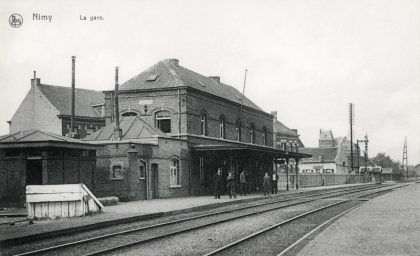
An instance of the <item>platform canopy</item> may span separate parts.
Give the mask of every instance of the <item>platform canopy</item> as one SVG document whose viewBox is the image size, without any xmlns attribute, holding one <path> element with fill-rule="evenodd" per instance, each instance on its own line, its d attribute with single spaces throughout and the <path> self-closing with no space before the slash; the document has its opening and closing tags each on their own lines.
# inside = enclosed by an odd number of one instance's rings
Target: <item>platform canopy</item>
<svg viewBox="0 0 420 256">
<path fill-rule="evenodd" d="M 0 148 L 25 148 L 48 147 L 73 148 L 78 149 L 83 149 L 92 150 L 97 148 L 96 145 L 67 137 L 62 136 L 48 132 L 42 131 L 35 129 L 29 129 L 6 135 L 0 137 Z"/>
<path fill-rule="evenodd" d="M 313 155 L 296 152 L 289 151 L 285 151 L 269 147 L 257 145 L 253 145 L 198 145 L 190 146 L 190 148 L 193 152 L 208 151 L 249 151 L 269 154 L 276 158 L 293 159 L 309 158 Z"/>
</svg>

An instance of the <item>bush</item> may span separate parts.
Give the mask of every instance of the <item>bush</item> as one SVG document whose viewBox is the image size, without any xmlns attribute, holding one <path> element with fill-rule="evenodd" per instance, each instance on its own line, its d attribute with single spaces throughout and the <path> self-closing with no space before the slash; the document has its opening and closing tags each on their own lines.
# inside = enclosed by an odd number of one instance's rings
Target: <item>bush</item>
<svg viewBox="0 0 420 256">
<path fill-rule="evenodd" d="M 105 197 L 103 198 L 98 198 L 98 200 L 103 204 L 101 205 L 107 206 L 114 205 L 118 205 L 119 203 L 119 198 L 117 197 Z"/>
</svg>

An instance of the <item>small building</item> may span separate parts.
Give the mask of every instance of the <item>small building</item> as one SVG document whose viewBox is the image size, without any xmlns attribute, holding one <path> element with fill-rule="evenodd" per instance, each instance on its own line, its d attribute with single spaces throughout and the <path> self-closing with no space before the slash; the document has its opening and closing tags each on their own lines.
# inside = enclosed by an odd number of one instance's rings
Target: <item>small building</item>
<svg viewBox="0 0 420 256">
<path fill-rule="evenodd" d="M 0 178 L 0 204 L 7 206 L 25 206 L 25 189 L 26 185 L 43 185 L 84 183 L 90 190 L 95 191 L 95 176 L 96 146 L 82 141 L 65 137 L 48 132 L 33 129 L 31 130 L 25 130 L 0 137 Z"/>
<path fill-rule="evenodd" d="M 304 148 L 300 149 L 301 153 L 311 154 L 313 156 L 310 158 L 306 158 L 301 161 L 300 168 L 300 172 L 305 173 L 328 173 L 343 174 L 347 174 L 349 169 L 348 166 L 348 160 L 343 150 L 337 147 L 330 147 L 326 148 Z"/>
<path fill-rule="evenodd" d="M 31 129 L 35 129 L 64 136 L 70 132 L 71 106 L 71 87 L 66 87 L 41 84 L 40 78 L 34 77 L 31 81 L 31 88 L 9 122 L 9 133 L 13 134 L 20 131 Z M 105 125 L 104 110 L 104 96 L 103 92 L 84 89 L 75 89 L 75 116 L 74 123 L 75 131 L 82 138 L 96 131 Z"/>
<path fill-rule="evenodd" d="M 95 178 L 95 192 L 98 197 L 111 196 L 117 196 L 123 201 L 188 196 L 190 187 L 190 161 L 186 139 L 171 137 L 147 123 L 138 116 L 124 116 L 120 121 L 121 137 L 115 138 L 115 121 L 85 138 L 86 142 L 98 145 Z"/>
</svg>

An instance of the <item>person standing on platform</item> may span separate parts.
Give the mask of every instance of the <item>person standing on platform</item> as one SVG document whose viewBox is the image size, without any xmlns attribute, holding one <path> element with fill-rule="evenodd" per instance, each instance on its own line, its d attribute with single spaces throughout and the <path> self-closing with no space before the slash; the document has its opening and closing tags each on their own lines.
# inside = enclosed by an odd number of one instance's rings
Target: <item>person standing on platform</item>
<svg viewBox="0 0 420 256">
<path fill-rule="evenodd" d="M 264 196 L 266 196 L 266 195 L 270 196 L 270 189 L 271 181 L 269 176 L 267 172 L 266 171 L 263 179 L 263 184 Z"/>
<path fill-rule="evenodd" d="M 235 184 L 234 175 L 233 177 L 232 172 L 229 172 L 228 176 L 227 177 L 227 187 L 229 195 L 229 198 L 232 198 L 232 195 L 236 200 Z"/>
<path fill-rule="evenodd" d="M 240 190 L 241 196 L 245 196 L 246 194 L 246 188 L 247 184 L 246 179 L 245 172 L 243 169 L 242 172 L 240 174 Z"/>
<path fill-rule="evenodd" d="M 222 186 L 222 181 L 221 168 L 218 168 L 217 172 L 214 176 L 214 193 L 215 199 L 220 199 L 221 192 Z"/>
<path fill-rule="evenodd" d="M 278 181 L 279 177 L 276 172 L 273 172 L 272 181 L 271 188 L 272 186 L 272 194 L 277 194 L 278 190 Z"/>
</svg>

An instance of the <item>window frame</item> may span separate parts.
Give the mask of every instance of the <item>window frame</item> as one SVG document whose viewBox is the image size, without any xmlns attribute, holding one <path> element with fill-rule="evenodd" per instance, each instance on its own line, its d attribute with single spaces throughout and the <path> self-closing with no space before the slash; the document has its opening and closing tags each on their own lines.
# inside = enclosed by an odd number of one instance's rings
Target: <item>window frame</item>
<svg viewBox="0 0 420 256">
<path fill-rule="evenodd" d="M 123 180 L 124 178 L 124 172 L 125 172 L 123 163 L 121 162 L 112 162 L 110 166 L 110 172 L 109 176 L 110 180 Z M 120 167 L 120 174 L 121 175 L 117 176 L 115 171 L 115 167 Z"/>
<path fill-rule="evenodd" d="M 252 123 L 250 126 L 250 142 L 251 144 L 255 144 L 256 135 L 256 131 L 255 124 Z"/>
<path fill-rule="evenodd" d="M 175 157 L 170 159 L 171 162 L 169 170 L 170 179 L 169 180 L 169 187 L 172 188 L 181 188 L 181 172 L 180 170 L 181 162 L 179 158 Z"/>
<path fill-rule="evenodd" d="M 200 126 L 200 134 L 204 136 L 207 136 L 208 117 L 206 113 L 202 113 L 201 115 Z"/>
<path fill-rule="evenodd" d="M 220 118 L 219 125 L 219 136 L 221 139 L 225 139 L 226 137 L 226 121 L 224 117 L 223 116 Z"/>
<path fill-rule="evenodd" d="M 170 112 L 166 110 L 162 110 L 155 113 L 155 127 L 156 127 L 160 130 L 165 133 L 169 133 L 169 135 L 172 131 L 172 121 L 171 114 Z M 169 132 L 167 132 L 161 129 L 161 122 L 164 121 L 168 121 L 169 119 Z M 167 113 L 168 115 L 169 116 L 164 116 L 158 117 L 159 113 Z"/>
<path fill-rule="evenodd" d="M 139 169 L 139 175 L 138 179 L 140 180 L 144 180 L 146 179 L 147 167 L 147 162 L 144 160 L 140 160 Z M 144 175 L 142 176 L 141 166 L 142 167 L 144 167 Z"/>
</svg>

